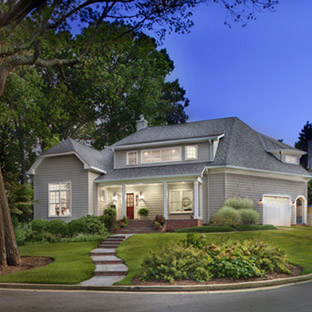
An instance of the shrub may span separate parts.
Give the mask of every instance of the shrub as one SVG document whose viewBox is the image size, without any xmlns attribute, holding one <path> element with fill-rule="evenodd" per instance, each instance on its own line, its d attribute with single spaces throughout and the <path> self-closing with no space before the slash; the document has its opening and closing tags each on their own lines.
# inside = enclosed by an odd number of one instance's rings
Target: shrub
<svg viewBox="0 0 312 312">
<path fill-rule="evenodd" d="M 101 217 L 100 218 L 103 222 L 104 223 L 106 228 L 110 231 L 112 231 L 112 229 L 116 216 L 116 209 L 111 207 L 109 207 L 104 210 L 104 215 Z"/>
<path fill-rule="evenodd" d="M 207 281 L 212 277 L 221 278 L 227 277 L 233 279 L 256 277 L 261 277 L 270 272 L 290 273 L 291 265 L 286 257 L 285 252 L 280 249 L 272 247 L 262 241 L 250 240 L 246 240 L 242 242 L 236 241 L 229 241 L 220 243 L 220 245 L 211 244 L 204 234 L 199 236 L 189 232 L 184 240 L 177 242 L 171 241 L 167 246 L 163 246 L 159 251 L 152 251 L 148 257 L 142 263 L 143 272 L 140 279 L 147 280 L 163 280 L 171 283 L 177 280 L 184 280 Z"/>
<path fill-rule="evenodd" d="M 149 210 L 146 208 L 142 208 L 138 210 L 138 212 L 139 216 L 146 217 L 149 215 Z"/>
<path fill-rule="evenodd" d="M 27 224 L 16 223 L 14 227 L 14 232 L 16 240 L 17 245 L 21 246 L 25 244 L 26 238 L 27 236 L 25 226 L 26 228 Z"/>
<path fill-rule="evenodd" d="M 51 233 L 52 234 L 58 235 L 62 237 L 66 237 L 64 236 L 68 235 L 68 224 L 61 220 L 54 220 L 49 222 L 48 223 L 47 228 L 47 232 Z"/>
<path fill-rule="evenodd" d="M 237 225 L 239 222 L 239 218 L 238 213 L 234 208 L 226 206 L 223 207 L 217 211 L 213 217 L 213 224 L 222 225 Z"/>
<path fill-rule="evenodd" d="M 259 218 L 259 212 L 253 209 L 240 209 L 238 212 L 240 224 L 245 225 L 252 225 L 256 224 Z"/>
<path fill-rule="evenodd" d="M 180 244 L 174 242 L 169 245 L 171 246 L 164 246 L 161 250 L 156 252 L 154 250 L 142 263 L 143 271 L 141 278 L 143 280 L 163 280 L 172 283 L 177 280 L 184 280 L 207 281 L 212 277 L 209 270 L 209 266 L 212 260 L 208 254 L 205 254 L 201 251 L 193 247 L 185 248 Z"/>
<path fill-rule="evenodd" d="M 237 197 L 233 197 L 228 199 L 224 202 L 224 206 L 227 206 L 238 210 L 241 209 L 254 209 L 254 204 L 252 200 L 248 198 Z"/>
<path fill-rule="evenodd" d="M 235 228 L 231 226 L 225 225 L 204 225 L 206 226 L 201 226 L 193 227 L 182 229 L 177 230 L 174 232 L 183 233 L 208 233 L 227 232 L 231 232 L 235 231 Z"/>
<path fill-rule="evenodd" d="M 104 235 L 90 234 L 80 233 L 70 238 L 63 238 L 62 237 L 61 242 L 81 242 L 96 241 L 100 241 L 105 239 L 106 237 L 106 235 L 102 236 Z"/>
<path fill-rule="evenodd" d="M 88 216 L 80 218 L 85 222 L 87 230 L 87 233 L 90 234 L 106 235 L 107 234 L 107 230 L 104 223 L 101 219 L 100 217 L 92 216 Z"/>
<path fill-rule="evenodd" d="M 40 233 L 46 231 L 49 223 L 48 221 L 41 219 L 36 219 L 31 222 L 31 228 L 34 233 Z"/>
<path fill-rule="evenodd" d="M 116 215 L 116 208 L 110 207 L 109 207 L 105 209 L 104 212 L 104 216 L 109 216 L 114 218 Z"/>
<path fill-rule="evenodd" d="M 76 219 L 78 220 L 73 220 L 68 223 L 68 227 L 69 233 L 70 236 L 74 236 L 75 234 L 82 233 L 87 233 L 87 227 L 86 223 L 84 219 Z"/>
<path fill-rule="evenodd" d="M 156 220 L 159 224 L 164 225 L 166 220 L 165 219 L 163 215 L 156 215 L 154 219 L 154 223 Z"/>
<path fill-rule="evenodd" d="M 155 221 L 153 222 L 154 228 L 156 228 L 157 230 L 161 230 L 162 229 L 162 225 L 157 221 Z"/>
<path fill-rule="evenodd" d="M 264 230 L 277 230 L 277 228 L 273 225 L 238 225 L 234 227 L 238 230 L 236 231 L 247 231 Z"/>
</svg>

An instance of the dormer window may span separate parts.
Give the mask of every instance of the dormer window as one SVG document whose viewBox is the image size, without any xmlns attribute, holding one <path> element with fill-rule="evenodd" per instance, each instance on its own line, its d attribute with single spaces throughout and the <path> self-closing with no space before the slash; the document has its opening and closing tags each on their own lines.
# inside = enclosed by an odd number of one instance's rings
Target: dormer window
<svg viewBox="0 0 312 312">
<path fill-rule="evenodd" d="M 196 160 L 197 158 L 197 145 L 189 145 L 191 146 L 186 146 L 185 149 L 185 160 Z"/>
<path fill-rule="evenodd" d="M 181 147 L 173 147 L 169 148 L 154 149 L 148 150 L 142 150 L 141 155 L 142 163 L 155 163 L 164 162 L 181 161 Z"/>
<path fill-rule="evenodd" d="M 134 165 L 138 164 L 138 152 L 136 151 L 129 151 L 131 152 L 127 152 L 127 165 Z"/>
<path fill-rule="evenodd" d="M 294 164 L 298 164 L 299 162 L 298 157 L 293 155 L 285 155 L 285 163 Z"/>
</svg>

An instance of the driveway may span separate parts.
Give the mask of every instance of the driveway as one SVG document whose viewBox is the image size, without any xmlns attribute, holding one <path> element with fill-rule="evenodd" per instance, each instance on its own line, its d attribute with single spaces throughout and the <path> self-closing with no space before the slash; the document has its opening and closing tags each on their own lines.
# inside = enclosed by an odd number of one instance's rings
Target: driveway
<svg viewBox="0 0 312 312">
<path fill-rule="evenodd" d="M 235 312 L 254 312 L 263 311 L 268 312 L 275 311 L 292 312 L 311 311 L 311 306 L 312 282 L 279 288 L 242 292 L 218 293 L 186 293 L 172 294 L 124 293 L 86 292 L 30 291 L 0 290 L 0 312 L 10 312 L 21 311 L 25 312 L 54 311 L 60 312 L 71 311 L 75 312 L 86 311 L 133 311 L 152 311 L 201 312 L 205 311 L 220 312 L 228 311 Z"/>
</svg>

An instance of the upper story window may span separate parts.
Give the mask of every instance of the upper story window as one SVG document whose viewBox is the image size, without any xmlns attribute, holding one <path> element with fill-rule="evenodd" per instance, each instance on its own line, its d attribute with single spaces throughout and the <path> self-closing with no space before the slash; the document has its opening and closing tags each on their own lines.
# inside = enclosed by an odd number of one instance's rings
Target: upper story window
<svg viewBox="0 0 312 312">
<path fill-rule="evenodd" d="M 285 155 L 285 162 L 291 164 L 298 164 L 299 162 L 298 163 L 298 158 L 297 156 L 289 155 Z"/>
<path fill-rule="evenodd" d="M 197 159 L 198 149 L 197 145 L 193 145 L 189 146 L 186 146 L 185 149 L 185 160 L 195 160 Z"/>
<path fill-rule="evenodd" d="M 134 165 L 138 164 L 138 152 L 136 151 L 130 151 L 132 152 L 127 152 L 127 164 L 130 165 Z"/>
<path fill-rule="evenodd" d="M 147 150 L 143 150 L 141 160 L 142 158 L 142 163 L 151 163 L 164 162 L 177 161 L 181 161 L 182 157 L 181 156 L 181 147 L 173 147 L 169 148 L 155 149 Z"/>
<path fill-rule="evenodd" d="M 49 217 L 67 217 L 71 215 L 71 183 L 69 182 L 63 182 L 59 183 L 50 183 L 49 186 Z"/>
</svg>

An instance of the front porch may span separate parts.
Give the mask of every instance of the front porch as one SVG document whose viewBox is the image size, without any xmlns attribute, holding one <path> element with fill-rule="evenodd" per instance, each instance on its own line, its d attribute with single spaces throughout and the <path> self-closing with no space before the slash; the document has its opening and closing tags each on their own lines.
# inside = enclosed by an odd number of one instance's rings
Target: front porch
<svg viewBox="0 0 312 312">
<path fill-rule="evenodd" d="M 142 208 L 147 208 L 149 211 L 149 216 L 143 219 L 153 220 L 156 215 L 163 215 L 167 222 L 168 231 L 178 228 L 198 225 L 201 222 L 203 214 L 203 190 L 201 178 L 196 179 L 150 182 L 123 183 L 115 184 L 102 183 L 97 186 L 98 193 L 97 200 L 97 214 L 102 215 L 107 207 L 115 207 L 116 211 L 117 220 L 127 217 L 131 220 L 138 220 L 142 219 L 137 212 Z"/>
</svg>

